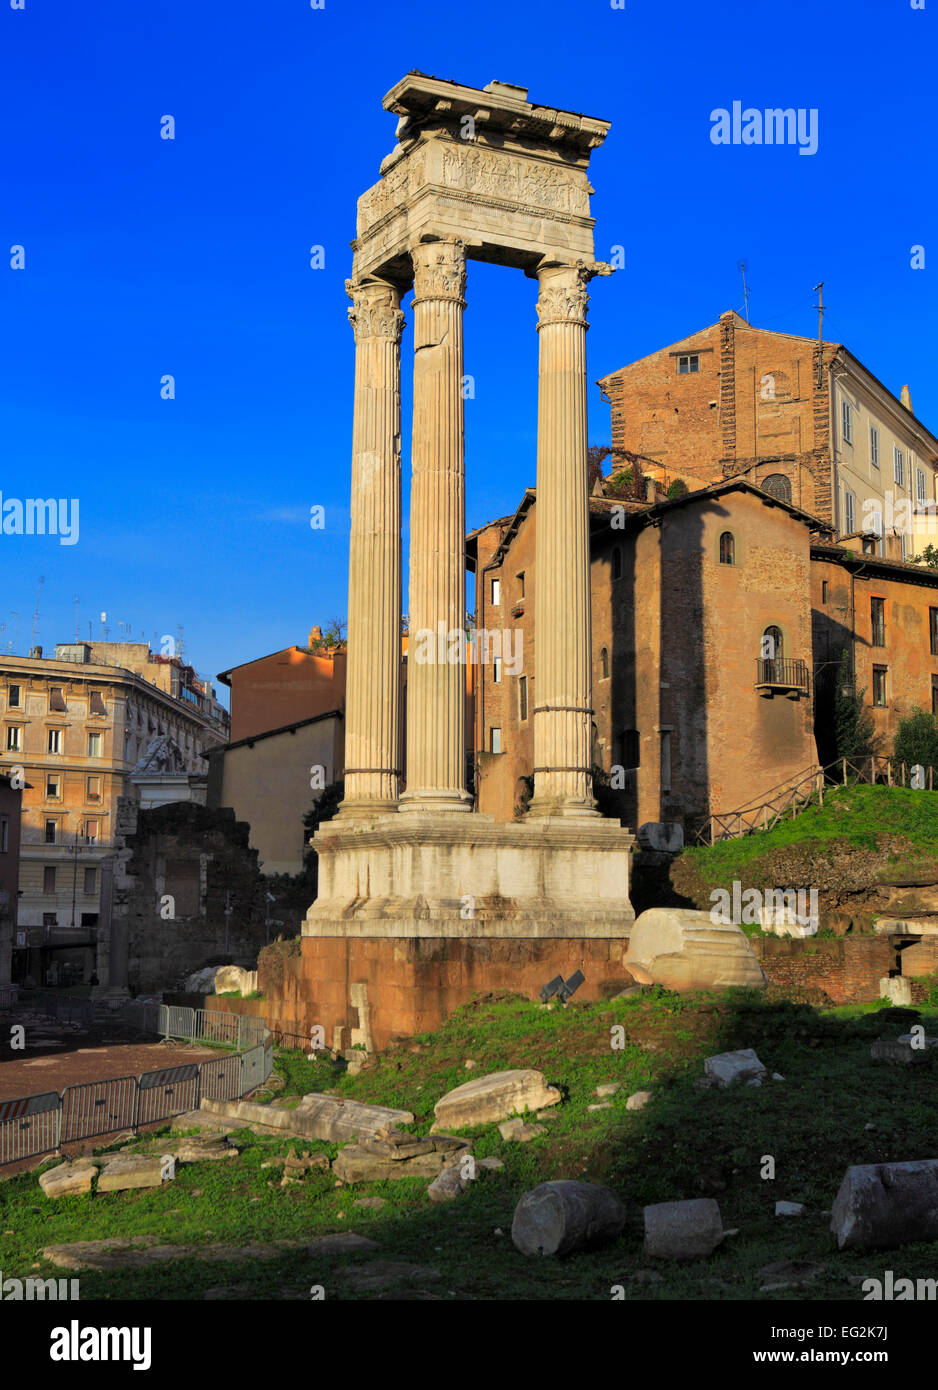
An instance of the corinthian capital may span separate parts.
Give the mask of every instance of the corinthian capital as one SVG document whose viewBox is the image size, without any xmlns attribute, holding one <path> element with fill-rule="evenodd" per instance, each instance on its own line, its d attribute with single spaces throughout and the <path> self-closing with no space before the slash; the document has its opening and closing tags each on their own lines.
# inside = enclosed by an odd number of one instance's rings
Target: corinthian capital
<svg viewBox="0 0 938 1390">
<path fill-rule="evenodd" d="M 414 303 L 427 299 L 448 300 L 465 305 L 466 271 L 465 242 L 456 239 L 418 244 L 411 249 L 414 268 Z"/>
<path fill-rule="evenodd" d="M 586 286 L 596 269 L 579 260 L 575 265 L 547 265 L 538 271 L 539 293 L 537 302 L 538 330 L 555 323 L 572 323 L 586 325 L 589 297 Z"/>
<path fill-rule="evenodd" d="M 405 318 L 399 307 L 401 293 L 392 285 L 376 281 L 357 283 L 347 279 L 345 286 L 346 292 L 353 303 L 347 313 L 352 325 L 356 342 L 371 338 L 385 339 L 395 343 L 400 343 Z"/>
</svg>

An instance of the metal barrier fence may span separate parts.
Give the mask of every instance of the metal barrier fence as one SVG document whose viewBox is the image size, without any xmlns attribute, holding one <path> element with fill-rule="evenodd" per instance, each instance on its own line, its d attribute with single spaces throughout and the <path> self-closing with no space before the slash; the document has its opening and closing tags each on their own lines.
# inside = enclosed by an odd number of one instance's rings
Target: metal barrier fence
<svg viewBox="0 0 938 1390">
<path fill-rule="evenodd" d="M 131 1075 L 103 1081 L 77 1084 L 66 1087 L 62 1094 L 62 1117 L 61 1142 L 66 1143 L 102 1134 L 111 1133 L 134 1127 L 137 1087 L 137 1079 Z"/>
<path fill-rule="evenodd" d="M 241 1092 L 246 1093 L 254 1089 L 265 1081 L 269 1077 L 272 1066 L 272 1047 L 268 1044 L 261 1044 L 240 1054 L 241 1066 Z"/>
<path fill-rule="evenodd" d="M 0 1165 L 53 1151 L 60 1146 L 62 1102 L 58 1092 L 48 1092 L 14 1100 L 0 1102 Z"/>
<path fill-rule="evenodd" d="M 180 1066 L 158 1069 L 141 1075 L 137 1084 L 135 1127 L 165 1119 L 198 1108 L 200 1100 L 200 1077 L 198 1064 L 192 1063 Z"/>
<path fill-rule="evenodd" d="M 160 1005 L 158 1031 L 164 1038 L 217 1043 L 236 1047 L 239 1051 L 258 1046 L 266 1041 L 270 1032 L 265 1019 L 252 1016 L 203 1009 L 195 1010 L 187 1007 Z"/>
</svg>

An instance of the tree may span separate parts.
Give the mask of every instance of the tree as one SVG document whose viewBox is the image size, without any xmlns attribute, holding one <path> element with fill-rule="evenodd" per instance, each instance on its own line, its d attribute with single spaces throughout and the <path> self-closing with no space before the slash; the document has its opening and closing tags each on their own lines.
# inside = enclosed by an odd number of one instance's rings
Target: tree
<svg viewBox="0 0 938 1390">
<path fill-rule="evenodd" d="M 686 496 L 689 490 L 687 485 L 681 478 L 676 478 L 669 485 L 666 492 L 666 497 L 670 500 L 676 500 Z"/>
<path fill-rule="evenodd" d="M 309 649 L 312 652 L 321 652 L 330 651 L 344 644 L 347 624 L 345 618 L 335 617 L 329 620 L 320 638 L 313 641 Z"/>
<path fill-rule="evenodd" d="M 834 700 L 834 728 L 837 758 L 859 758 L 875 754 L 881 741 L 880 736 L 876 734 L 873 718 L 864 705 L 865 690 L 855 691 L 848 652 L 845 647 L 842 652 Z"/>
<path fill-rule="evenodd" d="M 929 567 L 934 569 L 938 569 L 938 549 L 933 544 L 929 543 L 925 548 L 921 555 L 913 557 L 912 563 Z"/>
<path fill-rule="evenodd" d="M 926 768 L 930 767 L 938 767 L 938 719 L 921 708 L 917 708 L 900 721 L 894 740 L 894 759 L 899 764 L 904 763 L 909 767 L 919 764 Z"/>
</svg>

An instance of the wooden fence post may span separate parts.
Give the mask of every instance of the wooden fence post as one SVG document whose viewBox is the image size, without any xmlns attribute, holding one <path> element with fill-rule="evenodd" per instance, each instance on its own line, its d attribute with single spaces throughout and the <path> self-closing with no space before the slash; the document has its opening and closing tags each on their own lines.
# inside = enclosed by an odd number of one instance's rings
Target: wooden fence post
<svg viewBox="0 0 938 1390">
<path fill-rule="evenodd" d="M 847 760 L 845 756 L 843 759 L 843 785 L 846 786 L 847 784 Z"/>
</svg>

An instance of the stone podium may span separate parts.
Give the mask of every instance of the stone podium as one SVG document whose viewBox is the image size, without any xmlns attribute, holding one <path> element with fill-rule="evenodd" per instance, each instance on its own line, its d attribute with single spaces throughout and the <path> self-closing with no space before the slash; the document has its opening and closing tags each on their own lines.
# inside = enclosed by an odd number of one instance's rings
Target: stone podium
<svg viewBox="0 0 938 1390">
<path fill-rule="evenodd" d="M 598 815 L 592 795 L 586 340 L 588 283 L 611 268 L 595 261 L 587 162 L 610 128 L 604 121 L 529 103 L 524 89 L 495 81 L 482 90 L 410 73 L 385 96 L 384 107 L 398 116 L 397 145 L 380 166 L 381 179 L 360 198 L 352 277 L 347 283 L 355 345 L 347 682 L 345 799 L 335 820 L 321 825 L 312 842 L 319 858 L 319 894 L 303 925 L 304 989 L 320 1023 L 363 1029 L 365 1009 L 376 1041 L 434 1023 L 476 988 L 494 988 L 503 964 L 522 990 L 528 966 L 540 987 L 561 959 L 583 969 L 591 990 L 618 972 L 634 914 L 629 901 L 630 832 Z M 536 281 L 539 370 L 534 702 L 535 792 L 525 819 L 507 825 L 474 811 L 465 784 L 465 671 L 460 663 L 408 660 L 405 784 L 401 756 L 401 459 L 400 348 L 404 324 L 401 296 L 413 286 L 413 419 L 408 612 L 411 632 L 460 632 L 465 614 L 465 508 L 463 386 L 463 317 L 470 259 L 516 267 Z"/>
</svg>

